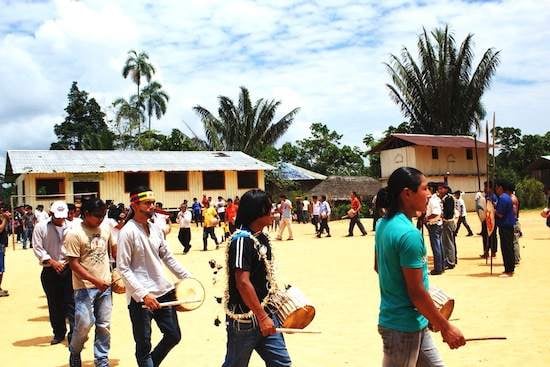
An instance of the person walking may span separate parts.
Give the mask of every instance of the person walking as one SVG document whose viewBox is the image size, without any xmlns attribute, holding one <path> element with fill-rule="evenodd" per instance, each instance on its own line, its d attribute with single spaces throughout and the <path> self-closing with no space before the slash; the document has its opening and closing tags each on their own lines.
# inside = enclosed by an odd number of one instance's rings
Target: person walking
<svg viewBox="0 0 550 367">
<path fill-rule="evenodd" d="M 9 296 L 9 292 L 1 287 L 2 285 L 3 276 L 5 271 L 5 250 L 8 245 L 8 225 L 11 215 L 11 213 L 3 207 L 0 207 L 0 297 L 5 297 Z"/>
<path fill-rule="evenodd" d="M 180 205 L 180 210 L 177 216 L 177 222 L 180 226 L 178 234 L 178 239 L 180 243 L 184 249 L 182 254 L 187 254 L 192 246 L 190 245 L 191 237 L 191 229 L 190 229 L 192 218 L 192 213 L 188 210 L 186 202 Z"/>
<path fill-rule="evenodd" d="M 108 355 L 110 348 L 110 334 L 112 306 L 110 254 L 116 252 L 110 230 L 100 226 L 106 214 L 107 206 L 101 199 L 94 198 L 84 201 L 81 209 L 84 216 L 82 223 L 71 226 L 65 237 L 64 244 L 72 273 L 75 305 L 75 325 L 72 339 L 69 345 L 69 367 L 82 367 L 81 352 L 88 337 L 90 329 L 95 325 L 94 351 L 94 366 L 99 367 L 109 367 Z"/>
<path fill-rule="evenodd" d="M 442 242 L 444 265 L 444 269 L 453 269 L 456 265 L 456 255 L 457 253 L 455 239 L 456 226 L 455 219 L 455 201 L 453 196 L 449 194 L 450 190 L 448 185 L 445 184 L 441 186 L 442 190 L 437 189 L 442 201 L 443 210 L 442 213 Z"/>
<path fill-rule="evenodd" d="M 66 220 L 68 213 L 68 207 L 64 201 L 53 201 L 50 210 L 50 220 L 39 222 L 35 227 L 33 234 L 33 251 L 42 267 L 41 278 L 41 283 L 47 299 L 50 323 L 53 331 L 52 345 L 60 343 L 64 340 L 67 332 L 66 321 L 68 319 L 69 329 L 67 336 L 69 344 L 73 335 L 75 306 L 72 282 L 72 272 L 67 263 L 67 259 L 63 243 L 67 227 Z"/>
<path fill-rule="evenodd" d="M 428 326 L 428 322 L 437 330 L 441 330 L 443 340 L 452 350 L 465 345 L 465 339 L 461 331 L 453 325 L 439 312 L 429 294 L 429 282 L 426 250 L 421 233 L 412 223 L 412 218 L 425 209 L 427 201 L 431 196 L 425 176 L 417 168 L 403 167 L 393 171 L 388 180 L 388 212 L 378 223 L 375 238 L 375 262 L 374 269 L 378 274 L 381 300 L 379 309 L 378 330 L 382 340 L 383 350 L 383 366 L 401 366 L 405 367 L 422 366 L 444 366 L 443 361 L 433 341 Z"/>
<path fill-rule="evenodd" d="M 328 223 L 331 213 L 331 208 L 329 204 L 326 200 L 326 195 L 321 195 L 319 207 L 319 211 L 320 223 L 319 230 L 317 233 L 317 238 L 320 238 L 325 230 L 327 234 L 326 237 L 331 237 L 330 230 Z"/>
<path fill-rule="evenodd" d="M 179 280 L 192 276 L 184 267 L 180 265 L 170 251 L 161 230 L 149 221 L 154 214 L 155 194 L 147 188 L 141 187 L 130 193 L 131 207 L 132 211 L 128 221 L 120 232 L 117 247 L 117 266 L 125 285 L 129 312 L 135 344 L 135 355 L 138 367 L 154 367 L 159 366 L 171 349 L 175 347 L 181 340 L 181 332 L 175 307 L 161 307 L 160 302 L 176 301 L 174 284 L 166 278 L 163 263 Z M 151 326 L 152 320 L 156 322 L 162 334 L 161 340 L 153 349 L 151 340 L 152 330 Z"/>
<path fill-rule="evenodd" d="M 360 211 L 362 207 L 361 201 L 356 192 L 354 190 L 350 196 L 350 202 L 351 210 L 347 213 L 350 219 L 348 231 L 348 235 L 346 237 L 353 237 L 353 230 L 356 224 L 361 232 L 362 236 L 366 236 L 367 232 L 364 227 L 360 220 Z"/>
<path fill-rule="evenodd" d="M 463 197 L 463 193 L 459 190 L 454 192 L 455 202 L 455 210 L 458 216 L 458 220 L 456 225 L 456 229 L 454 233 L 455 237 L 457 236 L 462 223 L 468 232 L 467 237 L 473 236 L 473 232 L 470 227 L 467 221 L 467 213 Z"/>
<path fill-rule="evenodd" d="M 276 239 L 278 240 L 282 240 L 283 231 L 286 227 L 288 230 L 288 240 L 293 240 L 292 225 L 292 204 L 290 200 L 283 193 L 280 197 L 280 207 L 279 209 L 281 213 L 281 217 L 279 226 L 279 230 Z"/>
<path fill-rule="evenodd" d="M 319 212 L 320 203 L 317 195 L 313 195 L 312 197 L 311 212 L 311 222 L 314 226 L 316 235 L 319 231 L 319 227 L 320 223 Z"/>
<path fill-rule="evenodd" d="M 429 273 L 432 275 L 441 275 L 444 271 L 444 263 L 442 243 L 442 203 L 440 197 L 434 193 L 430 198 L 427 205 L 425 218 L 424 220 L 427 225 L 429 235 L 430 243 L 432 250 L 434 265 L 434 269 Z M 444 190 L 442 183 L 437 189 L 438 193 Z"/>
<path fill-rule="evenodd" d="M 206 208 L 203 213 L 204 222 L 203 225 L 203 251 L 207 251 L 207 240 L 209 236 L 214 240 L 217 250 L 219 247 L 219 243 L 217 238 L 215 234 L 215 226 L 219 223 L 219 219 L 217 215 L 217 212 L 213 204 Z"/>
<path fill-rule="evenodd" d="M 510 188 L 510 184 L 504 180 L 496 181 L 495 191 L 498 196 L 498 201 L 495 210 L 495 217 L 500 239 L 502 256 L 504 265 L 504 271 L 501 275 L 501 277 L 512 277 L 515 269 L 515 262 L 513 245 L 514 237 L 514 227 L 516 222 L 516 218 L 514 212 L 512 200 L 508 192 Z"/>
</svg>

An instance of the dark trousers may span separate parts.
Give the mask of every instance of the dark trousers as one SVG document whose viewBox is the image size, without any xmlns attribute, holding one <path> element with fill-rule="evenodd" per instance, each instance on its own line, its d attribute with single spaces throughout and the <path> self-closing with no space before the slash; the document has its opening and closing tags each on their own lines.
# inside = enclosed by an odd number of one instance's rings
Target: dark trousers
<svg viewBox="0 0 550 367">
<path fill-rule="evenodd" d="M 207 249 L 207 239 L 209 235 L 212 238 L 216 244 L 217 245 L 218 245 L 218 241 L 215 234 L 215 227 L 203 227 L 203 250 L 206 251 Z"/>
<path fill-rule="evenodd" d="M 178 322 L 177 314 L 174 307 L 164 307 L 154 311 L 142 308 L 143 303 L 139 303 L 132 299 L 128 307 L 132 326 L 133 335 L 136 345 L 135 355 L 137 363 L 139 367 L 154 367 L 159 366 L 170 350 L 180 342 L 181 338 L 181 333 Z M 152 346 L 151 341 L 151 323 L 154 319 L 163 336 L 151 353 Z M 166 302 L 175 300 L 175 292 L 172 291 L 156 299 L 160 302 Z"/>
<path fill-rule="evenodd" d="M 193 219 L 195 222 L 197 227 L 198 227 L 200 222 L 202 226 L 202 224 L 203 220 L 202 215 L 200 211 L 196 212 L 193 212 Z"/>
<path fill-rule="evenodd" d="M 229 223 L 229 228 L 230 234 L 233 234 L 236 230 L 236 225 L 232 223 Z"/>
<path fill-rule="evenodd" d="M 467 222 L 466 216 L 459 216 L 458 219 L 455 233 L 455 237 L 457 235 L 460 228 L 461 224 L 464 224 L 464 226 L 467 230 L 468 231 L 468 235 L 472 235 L 473 233 L 468 223 Z"/>
<path fill-rule="evenodd" d="M 50 322 L 53 332 L 54 337 L 59 338 L 64 338 L 67 332 L 66 319 L 68 319 L 69 327 L 68 339 L 70 340 L 73 332 L 74 324 L 74 317 L 75 307 L 72 283 L 72 272 L 68 266 L 59 274 L 51 267 L 44 267 L 41 274 L 41 281 L 43 289 L 46 295 L 48 306 Z"/>
<path fill-rule="evenodd" d="M 320 224 L 318 232 L 318 236 L 319 236 L 324 232 L 322 231 L 326 230 L 327 235 L 330 235 L 330 230 L 328 224 L 328 218 L 321 218 L 320 220 Z"/>
<path fill-rule="evenodd" d="M 181 228 L 179 229 L 178 238 L 179 241 L 185 249 L 183 250 L 187 252 L 190 248 L 191 232 L 190 228 Z"/>
<path fill-rule="evenodd" d="M 372 231 L 374 232 L 376 228 L 376 224 L 378 220 L 381 216 L 380 209 L 376 208 L 374 208 L 373 211 L 373 220 Z"/>
<path fill-rule="evenodd" d="M 313 215 L 311 221 L 311 222 L 314 226 L 315 227 L 315 231 L 316 233 L 319 232 L 319 226 L 320 222 L 319 219 L 319 215 Z"/>
<path fill-rule="evenodd" d="M 349 227 L 348 231 L 350 236 L 353 235 L 353 230 L 356 224 L 363 235 L 366 235 L 367 233 L 360 219 L 358 214 L 351 218 L 350 217 Z"/>
<path fill-rule="evenodd" d="M 491 253 L 494 254 L 497 252 L 497 244 L 496 227 L 495 229 L 489 238 L 488 237 L 488 232 L 487 228 L 486 221 L 482 221 L 482 228 L 481 233 L 483 241 L 483 250 L 485 255 L 489 254 L 489 249 L 491 249 Z"/>
<path fill-rule="evenodd" d="M 498 227 L 501 246 L 502 255 L 504 264 L 505 272 L 509 273 L 513 273 L 515 269 L 515 260 L 513 244 L 514 238 L 514 232 L 513 228 Z"/>
</svg>

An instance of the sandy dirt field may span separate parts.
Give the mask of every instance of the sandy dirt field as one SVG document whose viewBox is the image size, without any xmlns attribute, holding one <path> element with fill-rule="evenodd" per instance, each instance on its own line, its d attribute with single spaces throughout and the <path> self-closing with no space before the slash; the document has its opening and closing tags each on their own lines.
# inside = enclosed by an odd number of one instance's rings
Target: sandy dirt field
<svg viewBox="0 0 550 367">
<path fill-rule="evenodd" d="M 502 341 L 471 342 L 461 349 L 452 351 L 442 342 L 439 334 L 433 335 L 447 366 L 550 366 L 550 295 L 549 290 L 550 232 L 536 211 L 522 213 L 521 220 L 524 236 L 521 240 L 522 261 L 513 278 L 497 278 L 503 269 L 500 251 L 495 259 L 494 273 L 490 276 L 490 267 L 478 256 L 481 252 L 481 236 L 465 237 L 466 231 L 462 228 L 458 238 L 459 263 L 457 267 L 440 276 L 432 276 L 429 281 L 457 299 L 452 319 L 467 337 L 504 336 L 509 339 Z M 308 328 L 323 331 L 318 335 L 289 335 L 285 337 L 295 367 L 379 366 L 382 355 L 381 339 L 377 333 L 379 294 L 377 277 L 373 269 L 373 253 L 374 237 L 372 231 L 365 237 L 343 238 L 347 231 L 347 221 L 330 222 L 333 238 L 313 238 L 311 225 L 293 224 L 295 241 L 273 241 L 280 282 L 294 285 L 304 292 L 316 309 L 317 315 Z M 2 354 L 2 366 L 67 366 L 68 352 L 65 345 L 50 346 L 51 333 L 46 302 L 39 280 L 40 268 L 31 250 L 11 249 L 11 244 L 6 256 L 6 270 L 3 287 L 11 292 L 9 297 L 0 298 L 0 343 Z M 214 318 L 223 314 L 222 308 L 213 298 L 222 294 L 221 284 L 212 285 L 213 274 L 207 262 L 211 259 L 224 263 L 225 249 L 212 250 L 201 252 L 201 230 L 192 229 L 192 249 L 188 255 L 182 255 L 182 249 L 177 240 L 177 228 L 173 227 L 169 240 L 171 248 L 178 258 L 206 287 L 205 305 L 195 311 L 178 314 L 184 340 L 165 358 L 163 366 L 220 366 L 224 358 L 226 338 L 224 324 L 219 327 L 214 326 Z M 125 297 L 115 294 L 112 323 L 111 366 L 135 366 L 134 345 Z M 93 348 L 89 340 L 82 355 L 85 366 L 93 366 Z M 479 221 L 472 213 L 468 218 L 474 232 L 479 232 Z M 250 367 L 264 366 L 261 359 L 254 355 Z M 363 220 L 367 229 L 371 228 L 371 219 Z M 154 343 L 160 338 L 156 331 L 153 335 Z"/>
</svg>

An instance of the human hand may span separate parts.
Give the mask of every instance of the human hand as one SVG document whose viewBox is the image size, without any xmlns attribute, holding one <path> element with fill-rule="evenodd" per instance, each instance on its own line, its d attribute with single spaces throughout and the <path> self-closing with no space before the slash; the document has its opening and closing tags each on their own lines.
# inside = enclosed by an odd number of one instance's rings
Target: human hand
<svg viewBox="0 0 550 367">
<path fill-rule="evenodd" d="M 62 272 L 64 270 L 65 266 L 65 264 L 52 259 L 49 259 L 49 263 L 54 269 L 58 274 Z"/>
<path fill-rule="evenodd" d="M 441 330 L 444 342 L 448 344 L 451 349 L 456 349 L 466 344 L 465 338 L 460 330 L 456 327 L 451 324 L 450 323 L 448 327 Z"/>
<path fill-rule="evenodd" d="M 104 281 L 105 280 L 97 279 L 94 283 L 94 284 L 99 291 L 104 292 L 108 287 L 109 289 L 110 285 L 109 283 Z"/>
<path fill-rule="evenodd" d="M 145 305 L 148 309 L 152 311 L 156 310 L 160 308 L 160 304 L 155 297 L 151 294 L 146 294 L 148 295 L 144 296 L 143 301 Z"/>
<path fill-rule="evenodd" d="M 261 318 L 260 318 L 258 322 L 259 324 L 261 334 L 264 336 L 272 335 L 276 333 L 275 327 L 273 321 L 269 315 L 265 314 L 266 315 Z"/>
</svg>

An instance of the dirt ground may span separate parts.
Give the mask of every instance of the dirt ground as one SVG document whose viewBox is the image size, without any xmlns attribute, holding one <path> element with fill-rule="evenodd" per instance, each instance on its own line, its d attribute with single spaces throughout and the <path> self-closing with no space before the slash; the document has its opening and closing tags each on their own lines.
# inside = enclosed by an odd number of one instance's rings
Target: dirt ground
<svg viewBox="0 0 550 367">
<path fill-rule="evenodd" d="M 505 336 L 508 340 L 471 342 L 459 350 L 451 351 L 441 340 L 440 335 L 434 335 L 447 366 L 550 366 L 550 296 L 549 292 L 550 232 L 536 211 L 522 213 L 521 220 L 524 235 L 521 239 L 521 263 L 512 279 L 497 278 L 503 269 L 500 251 L 495 259 L 493 276 L 484 260 L 480 259 L 481 236 L 465 237 L 466 231 L 462 228 L 458 238 L 459 263 L 457 267 L 440 276 L 432 276 L 429 281 L 456 299 L 456 306 L 451 318 L 467 337 Z M 373 232 L 364 237 L 343 238 L 347 231 L 347 221 L 330 222 L 333 238 L 313 238 L 311 225 L 293 224 L 295 241 L 273 241 L 279 282 L 296 286 L 310 299 L 318 314 L 308 328 L 323 331 L 317 335 L 285 335 L 286 341 L 294 366 L 350 366 L 359 367 L 380 365 L 382 354 L 381 340 L 377 332 L 377 319 L 379 300 L 377 277 L 373 269 Z M 11 244 L 6 256 L 6 270 L 3 287 L 11 292 L 9 297 L 0 298 L 0 341 L 3 365 L 16 366 L 67 366 L 68 352 L 65 345 L 50 346 L 51 333 L 46 302 L 39 280 L 40 268 L 31 250 L 12 249 Z M 177 240 L 177 228 L 173 227 L 169 237 L 170 246 L 177 257 L 206 287 L 206 300 L 202 307 L 192 312 L 178 313 L 184 339 L 165 359 L 163 366 L 220 366 L 224 358 L 226 338 L 224 324 L 216 328 L 214 321 L 217 315 L 223 317 L 222 307 L 213 298 L 222 294 L 221 282 L 213 286 L 213 273 L 208 264 L 211 258 L 222 264 L 225 256 L 224 248 L 217 250 L 201 251 L 201 230 L 192 228 L 192 249 L 188 255 L 182 255 L 182 249 Z M 135 366 L 133 337 L 124 295 L 115 295 L 112 323 L 111 366 Z M 93 348 L 89 340 L 82 356 L 85 366 L 93 366 Z M 479 232 L 479 221 L 472 213 L 468 218 L 474 232 Z M 249 366 L 258 367 L 265 364 L 254 354 Z M 371 220 L 362 219 L 367 229 L 371 229 Z M 153 335 L 155 344 L 160 337 L 156 331 Z"/>
</svg>

